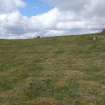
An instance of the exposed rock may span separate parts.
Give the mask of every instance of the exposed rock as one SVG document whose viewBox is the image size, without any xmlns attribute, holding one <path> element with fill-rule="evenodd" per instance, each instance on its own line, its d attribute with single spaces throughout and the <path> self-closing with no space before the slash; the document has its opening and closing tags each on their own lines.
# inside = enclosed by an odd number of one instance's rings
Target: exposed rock
<svg viewBox="0 0 105 105">
<path fill-rule="evenodd" d="M 101 31 L 105 33 L 105 28 Z"/>
<path fill-rule="evenodd" d="M 37 36 L 37 38 L 40 38 L 40 36 Z"/>
</svg>

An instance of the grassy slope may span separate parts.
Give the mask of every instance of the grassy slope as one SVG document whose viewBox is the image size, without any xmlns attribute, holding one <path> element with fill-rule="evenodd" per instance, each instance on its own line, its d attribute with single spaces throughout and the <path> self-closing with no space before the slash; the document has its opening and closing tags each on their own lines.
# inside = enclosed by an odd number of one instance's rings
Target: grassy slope
<svg viewBox="0 0 105 105">
<path fill-rule="evenodd" d="M 0 40 L 0 105 L 105 105 L 105 37 L 104 35 L 100 36 L 97 37 L 99 38 L 95 41 L 92 40 L 92 36 L 72 36 L 68 37 L 48 38 L 41 39 L 23 40 Z"/>
</svg>

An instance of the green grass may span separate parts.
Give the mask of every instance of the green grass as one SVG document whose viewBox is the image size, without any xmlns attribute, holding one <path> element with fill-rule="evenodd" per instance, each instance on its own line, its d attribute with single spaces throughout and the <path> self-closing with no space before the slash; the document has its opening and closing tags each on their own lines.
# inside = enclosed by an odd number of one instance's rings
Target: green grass
<svg viewBox="0 0 105 105">
<path fill-rule="evenodd" d="M 79 36 L 69 36 L 64 37 L 46 38 L 35 39 L 23 40 L 0 40 L 0 105 L 105 105 L 105 33 L 97 35 L 97 40 L 93 40 L 93 36 L 91 35 Z"/>
</svg>

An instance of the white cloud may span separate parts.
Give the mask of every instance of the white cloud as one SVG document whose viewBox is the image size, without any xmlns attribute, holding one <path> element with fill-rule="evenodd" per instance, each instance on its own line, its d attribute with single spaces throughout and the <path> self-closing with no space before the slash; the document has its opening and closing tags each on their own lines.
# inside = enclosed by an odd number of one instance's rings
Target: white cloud
<svg viewBox="0 0 105 105">
<path fill-rule="evenodd" d="M 40 34 L 46 34 L 48 30 L 49 31 L 51 29 L 55 28 L 57 21 L 57 17 L 59 17 L 59 11 L 55 8 L 53 9 L 48 12 L 47 13 L 36 16 L 33 16 L 29 18 L 30 17 L 22 16 L 19 11 L 11 12 L 13 13 L 4 14 L 0 15 L 0 36 L 2 36 L 2 39 L 4 35 L 4 38 L 16 38 L 14 37 L 15 35 L 17 39 L 17 37 L 20 38 L 26 38 L 33 37 L 33 35 L 35 35 L 34 37 Z M 30 32 L 30 37 L 29 35 Z"/>
<path fill-rule="evenodd" d="M 37 15 L 37 16 L 33 16 L 30 19 L 33 25 L 36 25 L 34 27 L 36 27 L 40 29 L 42 28 L 42 29 L 49 29 L 49 28 L 55 27 L 55 25 L 57 21 L 57 19 L 59 17 L 59 12 L 57 8 L 55 8 L 51 10 L 46 13 L 40 15 Z M 40 26 L 38 27 L 38 26 Z M 39 25 L 38 25 L 39 24 Z"/>
<path fill-rule="evenodd" d="M 23 7 L 26 5 L 25 1 L 21 0 L 0 0 L 0 38 L 10 38 L 14 39 L 15 38 L 29 38 L 34 37 L 38 35 L 46 36 L 61 35 L 78 34 L 89 33 L 99 31 L 96 29 L 101 28 L 103 28 L 105 25 L 105 11 L 104 13 L 105 8 L 104 3 L 105 5 L 105 0 L 63 0 L 45 0 L 48 1 L 54 5 L 54 8 L 53 8 L 47 12 L 39 15 L 30 17 L 24 16 L 19 12 L 19 8 Z"/>
<path fill-rule="evenodd" d="M 10 13 L 11 12 L 15 11 L 19 8 L 24 7 L 26 5 L 24 1 L 22 0 L 0 0 L 0 14 Z"/>
</svg>

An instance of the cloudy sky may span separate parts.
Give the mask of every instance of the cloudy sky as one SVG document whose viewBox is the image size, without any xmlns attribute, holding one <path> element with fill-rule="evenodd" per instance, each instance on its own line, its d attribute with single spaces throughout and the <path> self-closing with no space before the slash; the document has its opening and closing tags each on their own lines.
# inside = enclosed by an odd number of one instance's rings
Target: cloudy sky
<svg viewBox="0 0 105 105">
<path fill-rule="evenodd" d="M 105 0 L 0 0 L 0 38 L 9 39 L 16 39 L 30 38 L 34 37 L 39 36 L 39 35 L 43 37 L 46 36 L 63 35 L 78 34 L 88 33 L 100 31 L 104 26 L 105 28 Z"/>
</svg>

